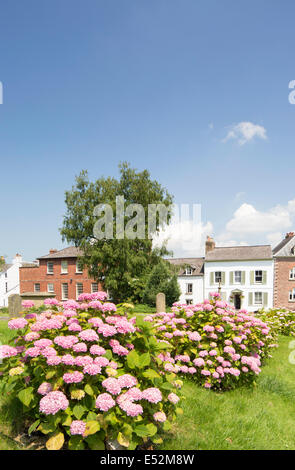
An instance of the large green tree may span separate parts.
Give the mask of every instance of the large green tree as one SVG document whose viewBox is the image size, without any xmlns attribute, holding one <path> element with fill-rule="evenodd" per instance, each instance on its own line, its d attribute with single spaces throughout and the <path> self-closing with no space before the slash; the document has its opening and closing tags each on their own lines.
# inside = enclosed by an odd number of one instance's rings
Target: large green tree
<svg viewBox="0 0 295 470">
<path fill-rule="evenodd" d="M 155 306 L 155 302 L 157 293 L 161 292 L 165 294 L 166 298 L 166 304 L 171 307 L 174 302 L 178 301 L 181 293 L 177 278 L 176 272 L 170 264 L 166 260 L 162 260 L 156 265 L 155 265 L 148 277 L 145 289 L 143 295 L 143 301 L 151 306 Z"/>
<path fill-rule="evenodd" d="M 168 208 L 172 203 L 173 199 L 166 189 L 156 181 L 151 179 L 150 173 L 146 170 L 140 172 L 130 167 L 129 163 L 125 162 L 119 165 L 120 178 L 101 177 L 92 183 L 89 179 L 87 171 L 82 171 L 77 177 L 72 189 L 65 193 L 66 212 L 61 230 L 63 240 L 72 243 L 76 246 L 81 248 L 84 254 L 81 259 L 82 263 L 88 267 L 90 275 L 103 284 L 104 288 L 108 290 L 115 301 L 119 302 L 128 300 L 141 301 L 147 278 L 153 268 L 167 252 L 166 247 L 154 248 L 151 239 L 160 231 L 161 221 L 158 215 L 152 234 L 148 238 L 148 204 L 162 204 Z M 141 204 L 144 210 L 144 238 L 129 239 L 124 232 L 122 239 L 116 238 L 117 223 L 116 202 L 116 196 L 123 196 L 125 203 L 125 208 L 130 204 Z M 98 219 L 94 214 L 94 208 L 100 204 L 109 204 L 113 212 L 113 226 L 114 238 L 105 237 L 101 239 L 97 238 L 94 233 L 94 226 Z M 125 226 L 130 217 L 125 216 L 124 222 Z M 168 213 L 167 224 L 171 220 Z M 135 232 L 137 228 L 135 224 L 134 228 Z"/>
</svg>

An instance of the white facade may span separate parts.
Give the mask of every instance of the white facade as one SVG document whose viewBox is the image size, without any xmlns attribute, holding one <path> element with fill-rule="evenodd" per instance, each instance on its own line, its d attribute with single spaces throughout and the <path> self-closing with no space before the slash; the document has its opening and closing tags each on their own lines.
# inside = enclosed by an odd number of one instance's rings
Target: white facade
<svg viewBox="0 0 295 470">
<path fill-rule="evenodd" d="M 204 279 L 203 275 L 178 275 L 178 281 L 181 291 L 181 295 L 179 299 L 179 302 L 187 304 L 195 304 L 203 302 L 204 294 Z"/>
<path fill-rule="evenodd" d="M 210 292 L 217 291 L 220 285 L 222 299 L 239 308 L 240 301 L 240 308 L 250 311 L 255 311 L 263 308 L 268 309 L 273 307 L 273 292 L 274 270 L 274 264 L 272 259 L 266 260 L 225 261 L 205 261 L 204 274 L 204 298 L 209 298 Z"/>
<path fill-rule="evenodd" d="M 14 294 L 18 294 L 20 291 L 19 273 L 19 269 L 23 262 L 21 255 L 16 255 L 11 264 L 5 266 L 3 270 L 0 273 L 0 307 L 8 307 L 8 299 L 10 295 Z"/>
</svg>

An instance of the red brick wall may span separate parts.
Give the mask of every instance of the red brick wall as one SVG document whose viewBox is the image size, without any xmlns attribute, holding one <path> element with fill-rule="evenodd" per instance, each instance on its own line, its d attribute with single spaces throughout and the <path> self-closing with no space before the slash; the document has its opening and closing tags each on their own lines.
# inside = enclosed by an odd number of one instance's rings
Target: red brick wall
<svg viewBox="0 0 295 470">
<path fill-rule="evenodd" d="M 68 261 L 68 274 L 61 274 L 61 259 L 50 259 L 53 264 L 53 274 L 47 274 L 47 259 L 41 259 L 39 267 L 21 267 L 19 271 L 20 273 L 20 293 L 30 292 L 34 292 L 34 283 L 40 283 L 40 292 L 47 292 L 47 284 L 50 283 L 54 285 L 54 292 L 58 300 L 62 300 L 62 283 L 68 283 L 68 295 L 69 299 L 76 299 L 76 283 L 83 283 L 83 293 L 91 293 L 91 284 L 96 281 L 89 278 L 86 268 L 82 273 L 76 273 L 76 258 L 62 258 Z M 100 285 L 98 287 L 100 290 Z"/>
<path fill-rule="evenodd" d="M 283 307 L 291 310 L 295 310 L 295 302 L 289 301 L 289 291 L 295 288 L 295 280 L 289 280 L 289 273 L 292 268 L 295 267 L 295 262 L 294 257 L 287 258 L 276 258 L 274 265 L 274 308 L 281 308 Z"/>
</svg>

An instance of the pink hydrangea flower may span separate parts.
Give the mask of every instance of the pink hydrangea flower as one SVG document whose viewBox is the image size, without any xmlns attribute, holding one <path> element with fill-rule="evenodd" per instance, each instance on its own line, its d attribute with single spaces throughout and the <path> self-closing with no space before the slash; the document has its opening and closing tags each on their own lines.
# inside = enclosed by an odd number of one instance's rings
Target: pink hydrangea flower
<svg viewBox="0 0 295 470">
<path fill-rule="evenodd" d="M 161 401 L 162 400 L 162 396 L 161 392 L 158 388 L 154 387 L 152 387 L 147 389 L 142 392 L 142 397 L 151 403 L 157 403 Z"/>
<path fill-rule="evenodd" d="M 28 323 L 26 319 L 22 318 L 16 318 L 18 319 L 13 319 L 8 322 L 8 328 L 13 330 L 16 329 L 21 329 L 25 327 Z"/>
<path fill-rule="evenodd" d="M 69 405 L 69 402 L 63 392 L 57 391 L 51 391 L 45 396 L 40 400 L 39 408 L 40 412 L 50 416 L 50 414 L 55 415 L 58 411 L 62 410 L 66 410 Z"/>
<path fill-rule="evenodd" d="M 84 435 L 86 428 L 86 424 L 84 421 L 78 420 L 73 420 L 70 427 L 70 431 L 71 435 Z"/>
<path fill-rule="evenodd" d="M 103 393 L 99 395 L 98 396 L 96 400 L 96 407 L 102 411 L 107 411 L 116 405 L 116 403 L 115 401 L 109 393 Z"/>
<path fill-rule="evenodd" d="M 82 381 L 83 381 L 84 376 L 83 373 L 76 371 L 75 372 L 69 373 L 65 373 L 63 376 L 63 378 L 64 382 L 69 383 L 79 383 Z"/>
<path fill-rule="evenodd" d="M 117 379 L 121 388 L 129 388 L 135 386 L 137 383 L 137 379 L 134 377 L 128 374 L 124 374 Z"/>
<path fill-rule="evenodd" d="M 44 382 L 39 386 L 37 392 L 42 395 L 46 395 L 50 392 L 52 391 L 52 385 L 50 383 Z"/>
<path fill-rule="evenodd" d="M 121 391 L 121 387 L 117 379 L 112 377 L 109 377 L 102 382 L 102 386 L 110 393 L 113 395 L 118 395 Z"/>
<path fill-rule="evenodd" d="M 154 413 L 153 417 L 155 421 L 161 422 L 165 422 L 167 418 L 166 419 L 166 414 L 163 412 L 158 412 Z"/>
</svg>

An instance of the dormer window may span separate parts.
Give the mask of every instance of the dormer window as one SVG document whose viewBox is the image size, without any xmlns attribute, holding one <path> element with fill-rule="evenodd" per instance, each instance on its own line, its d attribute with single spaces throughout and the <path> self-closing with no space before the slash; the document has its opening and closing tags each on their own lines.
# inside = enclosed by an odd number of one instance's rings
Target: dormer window
<svg viewBox="0 0 295 470">
<path fill-rule="evenodd" d="M 295 255 L 295 246 L 293 246 L 290 251 L 291 251 L 291 254 L 294 255 Z"/>
<path fill-rule="evenodd" d="M 192 268 L 190 267 L 186 267 L 185 272 L 186 275 L 192 275 Z"/>
</svg>

